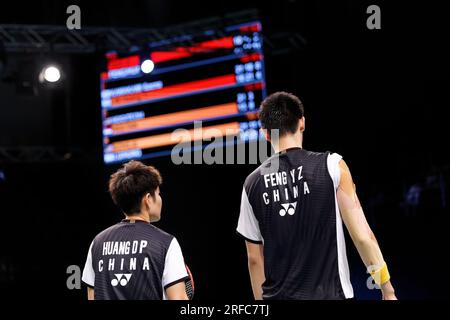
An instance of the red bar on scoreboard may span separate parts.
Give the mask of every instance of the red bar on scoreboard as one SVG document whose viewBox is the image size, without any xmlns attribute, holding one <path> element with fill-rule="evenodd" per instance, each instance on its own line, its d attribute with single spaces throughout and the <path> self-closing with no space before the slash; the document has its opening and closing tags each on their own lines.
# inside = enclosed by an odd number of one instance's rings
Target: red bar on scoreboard
<svg viewBox="0 0 450 320">
<path fill-rule="evenodd" d="M 227 86 L 234 85 L 236 82 L 234 74 L 226 75 L 184 83 L 174 85 L 159 89 L 146 92 L 131 94 L 112 98 L 111 105 L 115 107 L 127 104 L 131 104 L 144 101 L 148 102 L 155 99 L 167 98 L 170 97 L 188 93 L 193 93 L 199 91 L 210 89 L 216 89 Z"/>
</svg>

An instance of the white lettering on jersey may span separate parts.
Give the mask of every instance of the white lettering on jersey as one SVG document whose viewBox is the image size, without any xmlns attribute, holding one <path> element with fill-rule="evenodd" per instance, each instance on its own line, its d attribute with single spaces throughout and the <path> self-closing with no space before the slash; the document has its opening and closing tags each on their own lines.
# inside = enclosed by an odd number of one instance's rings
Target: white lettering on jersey
<svg viewBox="0 0 450 320">
<path fill-rule="evenodd" d="M 264 177 L 265 187 L 268 188 L 269 178 L 269 176 L 271 175 L 268 174 L 264 175 Z"/>
<path fill-rule="evenodd" d="M 144 249 L 148 246 L 148 242 L 145 240 L 136 241 L 131 242 L 129 241 L 108 241 L 103 243 L 102 251 L 102 255 L 127 255 L 132 254 L 143 253 Z"/>
<path fill-rule="evenodd" d="M 265 204 L 268 205 L 270 203 L 269 196 L 267 192 L 264 192 L 263 195 L 263 199 Z"/>
<path fill-rule="evenodd" d="M 136 258 L 131 258 L 130 261 L 130 271 L 132 270 L 136 270 Z"/>
<path fill-rule="evenodd" d="M 148 240 L 136 240 L 134 241 L 109 241 L 103 242 L 102 247 L 102 252 L 103 256 L 114 255 L 119 255 L 125 256 L 130 255 L 143 254 L 148 246 Z M 108 267 L 108 271 L 122 271 L 127 270 L 132 271 L 140 268 L 143 270 L 150 270 L 150 262 L 148 257 L 139 260 L 135 257 L 120 257 L 120 263 L 116 264 L 115 258 L 109 258 L 107 261 Z M 98 271 L 102 273 L 105 261 L 102 259 L 100 259 L 98 263 Z"/>
<path fill-rule="evenodd" d="M 114 244 L 112 254 L 116 255 L 119 254 L 119 244 L 118 242 L 114 242 Z"/>
<path fill-rule="evenodd" d="M 149 270 L 150 268 L 149 264 L 149 260 L 147 256 L 144 260 L 143 266 L 142 270 Z"/>
<path fill-rule="evenodd" d="M 310 192 L 307 182 L 305 180 L 304 185 L 304 194 L 309 194 Z"/>
<path fill-rule="evenodd" d="M 124 271 L 122 270 L 134 271 L 138 269 L 143 270 L 150 270 L 150 262 L 149 257 L 145 257 L 143 260 L 139 260 L 136 258 L 131 258 L 129 259 L 125 258 L 121 258 L 120 263 L 120 267 L 119 269 L 119 263 L 117 266 L 115 263 L 115 258 L 109 258 L 108 261 L 108 271 Z M 98 271 L 102 273 L 104 265 L 104 260 L 99 260 L 98 265 Z"/>
<path fill-rule="evenodd" d="M 147 241 L 145 240 L 141 240 L 140 243 L 140 247 L 139 251 L 140 255 L 142 253 L 144 248 L 147 247 Z"/>
<path fill-rule="evenodd" d="M 138 245 L 138 241 L 133 241 L 132 248 L 132 254 L 136 254 L 137 253 Z"/>
<path fill-rule="evenodd" d="M 294 185 L 293 188 L 293 198 L 296 199 L 298 198 L 298 185 Z"/>
<path fill-rule="evenodd" d="M 301 167 L 298 167 L 299 172 L 298 173 L 298 181 L 299 181 L 304 177 L 301 175 L 302 173 L 303 166 L 299 166 Z"/>
<path fill-rule="evenodd" d="M 266 189 L 274 187 L 279 187 L 269 192 L 263 192 L 262 196 L 264 204 L 268 205 L 272 202 L 274 203 L 282 201 L 286 201 L 287 202 L 298 199 L 299 195 L 299 187 L 298 183 L 304 178 L 302 174 L 303 170 L 303 166 L 299 166 L 298 168 L 287 171 L 274 172 L 270 173 L 264 175 L 264 182 Z M 308 185 L 306 181 L 304 181 L 303 186 L 303 195 L 310 194 L 310 190 Z M 288 184 L 288 177 L 291 183 Z M 268 196 L 272 193 L 272 197 Z"/>
<path fill-rule="evenodd" d="M 114 270 L 115 260 L 114 258 L 110 259 L 109 258 L 108 267 L 108 271 L 110 271 Z"/>
<path fill-rule="evenodd" d="M 273 191 L 273 196 L 274 202 L 276 202 L 280 201 L 280 198 L 279 191 L 280 190 L 276 189 L 274 190 Z"/>
</svg>

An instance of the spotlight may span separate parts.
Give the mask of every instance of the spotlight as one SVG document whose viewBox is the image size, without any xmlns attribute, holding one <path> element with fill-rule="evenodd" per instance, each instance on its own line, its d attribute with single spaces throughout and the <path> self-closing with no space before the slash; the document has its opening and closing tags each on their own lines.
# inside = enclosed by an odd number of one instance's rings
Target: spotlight
<svg viewBox="0 0 450 320">
<path fill-rule="evenodd" d="M 61 72 L 60 72 L 59 68 L 53 65 L 51 65 L 43 68 L 42 72 L 40 73 L 39 78 L 40 82 L 44 82 L 44 81 L 52 83 L 54 83 L 60 80 L 61 76 Z"/>
<path fill-rule="evenodd" d="M 152 60 L 146 59 L 148 60 L 143 61 L 141 65 L 141 68 L 142 72 L 147 74 L 152 72 L 154 69 L 154 64 Z"/>
</svg>

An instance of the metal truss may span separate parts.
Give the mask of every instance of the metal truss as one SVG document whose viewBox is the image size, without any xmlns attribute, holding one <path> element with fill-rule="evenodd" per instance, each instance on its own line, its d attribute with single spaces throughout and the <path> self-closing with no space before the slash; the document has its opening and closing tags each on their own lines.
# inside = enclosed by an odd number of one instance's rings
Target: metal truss
<svg viewBox="0 0 450 320">
<path fill-rule="evenodd" d="M 86 54 L 111 50 L 126 51 L 135 46 L 156 43 L 172 38 L 183 39 L 183 36 L 194 36 L 204 34 L 208 30 L 211 37 L 221 37 L 220 31 L 224 26 L 243 23 L 253 20 L 258 20 L 258 10 L 248 10 L 219 17 L 214 17 L 159 29 L 155 28 L 144 29 L 136 28 L 83 27 L 79 30 L 69 30 L 64 26 L 34 25 L 0 25 L 0 42 L 5 52 L 18 53 L 48 52 L 57 53 L 73 53 Z M 305 44 L 305 40 L 296 32 L 282 32 L 263 36 L 266 54 L 280 54 L 301 48 Z M 189 37 L 185 37 L 189 42 Z"/>
<path fill-rule="evenodd" d="M 77 150 L 73 149 L 66 151 L 60 151 L 56 148 L 52 146 L 18 146 L 16 147 L 0 147 L 0 164 L 9 163 L 27 163 L 58 162 L 79 159 L 77 160 L 88 158 L 81 150 Z"/>
</svg>

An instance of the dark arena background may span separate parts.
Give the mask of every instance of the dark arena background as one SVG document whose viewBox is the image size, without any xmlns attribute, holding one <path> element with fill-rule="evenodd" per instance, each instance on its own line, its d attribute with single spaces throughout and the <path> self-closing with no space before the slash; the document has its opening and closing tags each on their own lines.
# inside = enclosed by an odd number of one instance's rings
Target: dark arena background
<svg viewBox="0 0 450 320">
<path fill-rule="evenodd" d="M 97 233 L 122 219 L 122 214 L 113 204 L 107 190 L 108 177 L 125 161 L 136 158 L 159 168 L 164 180 L 161 190 L 163 201 L 162 219 L 156 225 L 177 237 L 195 279 L 195 301 L 249 301 L 253 299 L 248 272 L 244 241 L 236 235 L 242 186 L 246 177 L 259 164 L 173 164 L 166 135 L 176 127 L 191 130 L 196 112 L 211 114 L 211 121 L 204 125 L 246 131 L 247 141 L 258 140 L 257 108 L 266 95 L 281 90 L 298 94 L 305 106 L 306 128 L 303 147 L 308 150 L 337 152 L 343 155 L 352 172 L 363 208 L 390 268 L 393 285 L 400 300 L 448 299 L 450 282 L 445 268 L 449 250 L 450 192 L 448 110 L 449 75 L 448 27 L 443 8 L 427 2 L 334 1 L 304 0 L 195 2 L 167 0 L 112 2 L 103 1 L 3 1 L 0 5 L 0 266 L 0 293 L 15 300 L 24 298 L 81 301 L 86 299 L 86 287 L 71 290 L 67 287 L 68 267 L 74 265 L 83 268 L 90 243 Z M 380 291 L 367 289 L 365 268 L 347 233 L 347 246 L 352 282 L 357 300 L 381 299 Z M 151 115 L 160 126 L 150 132 L 144 120 L 140 131 L 119 123 L 123 114 L 136 120 Z M 373 3 L 381 8 L 381 29 L 370 30 L 367 26 L 367 7 Z M 70 15 L 66 10 L 72 3 L 80 7 L 82 29 L 68 30 L 66 23 Z M 49 83 L 39 78 L 42 68 L 51 64 L 57 66 L 61 76 L 58 82 Z M 144 86 L 160 87 L 160 80 L 174 87 L 162 96 L 141 93 Z M 145 56 L 155 62 L 155 74 L 148 76 L 138 68 Z M 173 101 L 180 118 L 163 116 Z M 205 58 L 195 56 L 211 43 L 214 50 Z M 187 71 L 176 59 L 186 59 L 192 68 Z M 242 113 L 238 116 L 229 111 L 237 107 Z M 189 48 L 189 56 L 184 56 L 181 48 Z M 240 44 L 243 49 L 238 55 L 235 50 Z M 214 91 L 219 85 L 229 89 Z M 209 108 L 195 112 L 194 107 Z M 109 110 L 118 105 L 127 108 Z M 132 142 L 122 143 L 124 136 Z"/>
</svg>

